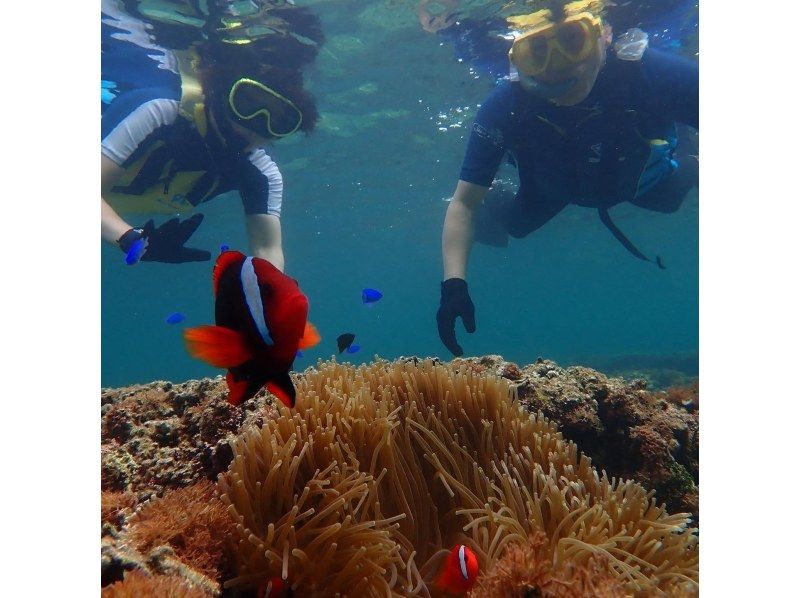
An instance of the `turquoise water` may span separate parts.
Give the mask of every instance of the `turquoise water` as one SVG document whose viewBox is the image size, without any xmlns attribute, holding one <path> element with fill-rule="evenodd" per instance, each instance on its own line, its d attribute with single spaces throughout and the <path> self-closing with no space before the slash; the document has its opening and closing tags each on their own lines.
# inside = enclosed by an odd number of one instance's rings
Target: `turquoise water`
<svg viewBox="0 0 800 598">
<path fill-rule="evenodd" d="M 413 2 L 297 2 L 315 8 L 328 40 L 307 75 L 308 86 L 316 96 L 322 119 L 313 135 L 284 140 L 267 150 L 282 170 L 285 185 L 282 221 L 286 269 L 310 299 L 310 317 L 324 340 L 294 363 L 297 370 L 337 353 L 335 337 L 344 332 L 355 333 L 361 352 L 336 356 L 340 361 L 367 362 L 374 356 L 429 355 L 451 358 L 438 338 L 435 321 L 441 276 L 441 226 L 456 183 L 470 125 L 476 109 L 494 84 L 490 78 L 473 75 L 469 65 L 454 60 L 452 45 L 420 29 Z M 468 275 L 471 295 L 476 307 L 477 333 L 468 336 L 457 322 L 457 335 L 466 355 L 498 354 L 522 364 L 542 356 L 566 364 L 602 365 L 621 356 L 644 355 L 655 360 L 680 354 L 686 374 L 695 374 L 698 343 L 698 197 L 694 191 L 676 214 L 664 215 L 621 204 L 610 211 L 616 222 L 645 254 L 663 256 L 666 271 L 632 258 L 601 224 L 594 210 L 571 206 L 534 234 L 503 249 L 474 245 Z M 189 357 L 181 340 L 184 327 L 212 323 L 211 262 L 175 265 L 144 263 L 129 268 L 117 247 L 102 246 L 102 386 L 117 386 L 159 379 L 178 381 L 223 373 Z M 201 206 L 205 221 L 188 244 L 215 251 L 222 244 L 247 252 L 241 204 L 236 194 L 227 194 Z M 360 301 L 364 286 L 382 290 L 384 298 L 369 308 Z M 187 316 L 181 324 L 167 325 L 164 320 L 175 310 Z"/>
</svg>

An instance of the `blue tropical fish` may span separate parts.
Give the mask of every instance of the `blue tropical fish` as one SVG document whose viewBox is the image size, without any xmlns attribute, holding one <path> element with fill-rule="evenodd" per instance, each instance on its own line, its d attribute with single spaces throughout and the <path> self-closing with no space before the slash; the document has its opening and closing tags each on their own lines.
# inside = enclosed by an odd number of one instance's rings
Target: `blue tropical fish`
<svg viewBox="0 0 800 598">
<path fill-rule="evenodd" d="M 127 265 L 133 265 L 139 262 L 144 253 L 147 248 L 148 243 L 146 237 L 143 237 L 136 240 L 132 245 L 126 254 L 125 261 Z"/>
<path fill-rule="evenodd" d="M 177 324 L 185 320 L 185 316 L 179 312 L 175 312 L 171 314 L 165 319 L 166 323 L 172 325 Z"/>
<path fill-rule="evenodd" d="M 361 349 L 360 345 L 352 345 L 348 347 L 347 346 L 346 352 L 350 354 L 356 353 Z"/>
<path fill-rule="evenodd" d="M 362 302 L 365 304 L 369 304 L 374 303 L 381 299 L 383 295 L 380 291 L 370 288 L 364 288 L 362 291 Z"/>
</svg>

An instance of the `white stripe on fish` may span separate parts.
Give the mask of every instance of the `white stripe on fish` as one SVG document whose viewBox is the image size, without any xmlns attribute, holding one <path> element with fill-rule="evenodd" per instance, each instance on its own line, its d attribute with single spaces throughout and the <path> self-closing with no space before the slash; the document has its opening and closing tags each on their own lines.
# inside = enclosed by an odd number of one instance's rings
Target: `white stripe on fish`
<svg viewBox="0 0 800 598">
<path fill-rule="evenodd" d="M 241 282 L 247 304 L 252 318 L 262 338 L 266 344 L 273 345 L 274 343 L 270 336 L 264 316 L 264 311 L 257 276 L 253 266 L 252 257 L 247 257 L 242 265 L 241 274 Z"/>
</svg>

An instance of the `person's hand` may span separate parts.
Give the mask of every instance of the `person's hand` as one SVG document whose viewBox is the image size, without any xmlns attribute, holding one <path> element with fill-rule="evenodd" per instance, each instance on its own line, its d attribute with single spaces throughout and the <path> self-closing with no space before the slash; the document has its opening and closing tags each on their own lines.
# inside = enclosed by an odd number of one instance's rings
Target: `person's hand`
<svg viewBox="0 0 800 598">
<path fill-rule="evenodd" d="M 122 250 L 128 254 L 136 241 L 142 238 L 145 242 L 142 248 L 141 261 L 153 261 L 167 263 L 177 263 L 203 261 L 209 261 L 211 256 L 209 251 L 183 246 L 197 229 L 203 220 L 203 214 L 196 214 L 180 222 L 177 217 L 169 220 L 156 228 L 153 219 L 149 220 L 140 231 L 133 230 L 128 232 L 120 239 L 119 244 Z M 129 255 L 130 263 L 135 263 L 136 259 Z"/>
<path fill-rule="evenodd" d="M 436 314 L 439 335 L 441 340 L 450 352 L 457 356 L 463 355 L 463 350 L 457 342 L 455 332 L 455 323 L 457 316 L 461 317 L 465 330 L 469 333 L 474 333 L 476 329 L 474 313 L 474 306 L 469 294 L 466 281 L 459 278 L 451 278 L 441 283 L 441 293 L 440 306 Z"/>
</svg>

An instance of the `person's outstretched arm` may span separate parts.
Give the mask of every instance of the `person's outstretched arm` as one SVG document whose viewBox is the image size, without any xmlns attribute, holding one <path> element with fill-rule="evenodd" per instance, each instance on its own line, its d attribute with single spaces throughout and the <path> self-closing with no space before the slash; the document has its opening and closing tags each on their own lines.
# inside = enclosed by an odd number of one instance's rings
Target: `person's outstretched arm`
<svg viewBox="0 0 800 598">
<path fill-rule="evenodd" d="M 252 256 L 265 259 L 282 272 L 285 266 L 282 242 L 281 214 L 283 197 L 283 178 L 279 168 L 263 148 L 257 148 L 248 155 L 249 164 L 243 171 L 243 175 L 239 182 L 239 188 L 245 215 L 245 220 L 250 252 Z"/>
<path fill-rule="evenodd" d="M 103 197 L 115 185 L 124 170 L 105 154 L 101 154 L 101 240 L 117 245 L 126 253 L 140 239 L 144 239 L 144 244 L 135 261 L 157 261 L 167 263 L 177 263 L 197 261 L 209 261 L 210 253 L 204 250 L 185 247 L 186 242 L 199 226 L 203 218 L 202 214 L 195 214 L 182 222 L 176 217 L 157 227 L 151 218 L 141 229 L 135 229 L 120 216 Z"/>
<path fill-rule="evenodd" d="M 476 208 L 486 195 L 488 188 L 471 183 L 459 180 L 453 197 L 446 212 L 442 237 L 442 248 L 444 272 L 443 280 L 454 278 L 466 279 L 466 273 L 469 254 L 472 245 L 473 217 Z"/>
<path fill-rule="evenodd" d="M 469 295 L 466 279 L 467 264 L 473 236 L 473 217 L 475 209 L 481 202 L 488 191 L 486 187 L 459 180 L 455 193 L 446 213 L 442 237 L 442 246 L 444 273 L 441 289 L 440 306 L 436 315 L 438 332 L 441 340 L 451 353 L 457 356 L 463 355 L 463 350 L 456 340 L 455 329 L 456 318 L 461 317 L 465 330 L 469 333 L 476 332 L 474 306 Z"/>
<path fill-rule="evenodd" d="M 132 228 L 125 220 L 121 218 L 111 206 L 106 201 L 103 196 L 106 192 L 112 188 L 123 172 L 122 168 L 120 167 L 109 158 L 101 153 L 101 234 L 104 241 L 111 243 L 116 243 L 124 233 Z"/>
<path fill-rule="evenodd" d="M 280 217 L 270 214 L 251 214 L 246 217 L 246 226 L 250 247 L 251 255 L 267 260 L 279 270 L 284 272 L 284 256 L 282 248 L 282 235 Z"/>
</svg>

